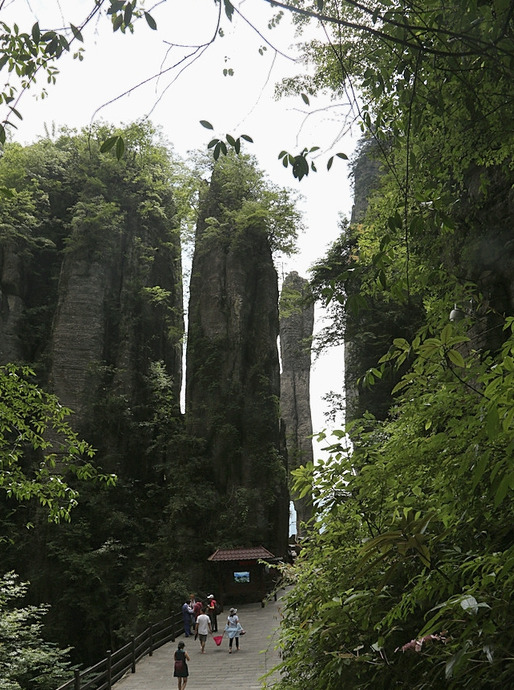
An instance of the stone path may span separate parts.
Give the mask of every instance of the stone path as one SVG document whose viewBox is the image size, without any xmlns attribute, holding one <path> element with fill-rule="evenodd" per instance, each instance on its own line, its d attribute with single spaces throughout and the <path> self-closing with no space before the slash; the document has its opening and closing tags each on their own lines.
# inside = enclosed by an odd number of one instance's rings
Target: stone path
<svg viewBox="0 0 514 690">
<path fill-rule="evenodd" d="M 207 638 L 205 654 L 201 654 L 199 641 L 195 642 L 193 637 L 187 638 L 179 637 L 176 642 L 167 644 L 155 651 L 152 657 L 146 657 L 137 664 L 135 674 L 129 673 L 114 686 L 115 690 L 174 690 L 177 686 L 177 680 L 173 676 L 173 655 L 178 641 L 183 640 L 186 644 L 186 650 L 190 657 L 187 690 L 226 690 L 232 686 L 246 690 L 259 690 L 263 688 L 272 688 L 277 678 L 276 674 L 262 681 L 258 679 L 272 669 L 279 661 L 278 652 L 274 649 L 276 642 L 276 632 L 279 624 L 281 604 L 279 598 L 277 602 L 269 602 L 263 609 L 259 603 L 238 606 L 238 615 L 246 634 L 240 638 L 240 651 L 228 654 L 228 638 L 224 637 L 221 646 L 217 647 L 213 639 Z M 219 632 L 214 634 L 222 634 L 228 611 L 226 606 L 226 611 L 218 617 Z"/>
</svg>

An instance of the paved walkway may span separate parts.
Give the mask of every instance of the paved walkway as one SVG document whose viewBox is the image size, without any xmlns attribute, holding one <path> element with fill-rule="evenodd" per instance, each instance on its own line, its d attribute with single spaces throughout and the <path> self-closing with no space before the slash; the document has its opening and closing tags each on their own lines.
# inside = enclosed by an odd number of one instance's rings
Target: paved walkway
<svg viewBox="0 0 514 690">
<path fill-rule="evenodd" d="M 219 648 L 211 638 L 207 639 L 205 654 L 201 654 L 199 641 L 181 636 L 176 639 L 184 641 L 191 660 L 188 664 L 190 673 L 186 690 L 226 690 L 232 686 L 246 690 L 256 690 L 273 687 L 278 675 L 272 676 L 263 681 L 258 680 L 278 663 L 279 657 L 274 648 L 276 643 L 276 631 L 279 624 L 281 604 L 280 599 L 276 602 L 269 602 L 263 609 L 259 603 L 238 606 L 238 615 L 246 634 L 240 638 L 240 651 L 228 654 L 228 638 L 224 638 Z M 154 652 L 152 657 L 146 657 L 137 664 L 135 674 L 130 673 L 114 685 L 115 690 L 175 690 L 178 681 L 173 676 L 173 656 L 177 642 L 165 645 Z M 222 634 L 228 611 L 226 606 L 226 611 L 218 617 L 219 634 Z"/>
</svg>

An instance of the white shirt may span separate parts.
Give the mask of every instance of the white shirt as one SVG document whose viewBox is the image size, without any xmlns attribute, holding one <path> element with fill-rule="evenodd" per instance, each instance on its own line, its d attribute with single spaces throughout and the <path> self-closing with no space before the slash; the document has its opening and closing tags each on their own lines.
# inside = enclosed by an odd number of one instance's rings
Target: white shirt
<svg viewBox="0 0 514 690">
<path fill-rule="evenodd" d="M 208 615 L 204 614 L 200 614 L 197 618 L 198 634 L 207 635 L 209 631 L 210 620 Z"/>
</svg>

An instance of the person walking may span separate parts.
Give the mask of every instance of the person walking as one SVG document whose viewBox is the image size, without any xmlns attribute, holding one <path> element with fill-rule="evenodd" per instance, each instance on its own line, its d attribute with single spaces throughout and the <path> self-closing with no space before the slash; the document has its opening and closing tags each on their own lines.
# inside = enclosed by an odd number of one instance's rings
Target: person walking
<svg viewBox="0 0 514 690">
<path fill-rule="evenodd" d="M 178 690 L 185 690 L 189 674 L 187 662 L 191 659 L 185 649 L 185 643 L 182 641 L 178 643 L 178 647 L 174 655 L 174 675 L 178 680 Z"/>
<path fill-rule="evenodd" d="M 225 627 L 225 631 L 229 638 L 229 654 L 233 653 L 232 652 L 234 638 L 236 641 L 236 651 L 239 651 L 239 638 L 242 631 L 242 627 L 238 616 L 237 615 L 237 608 L 231 608 L 227 619 L 227 623 Z"/>
<path fill-rule="evenodd" d="M 200 640 L 201 648 L 201 654 L 205 653 L 205 644 L 207 639 L 207 635 L 212 632 L 209 616 L 205 612 L 204 608 L 196 620 L 196 626 L 195 631 L 198 636 Z"/>
</svg>

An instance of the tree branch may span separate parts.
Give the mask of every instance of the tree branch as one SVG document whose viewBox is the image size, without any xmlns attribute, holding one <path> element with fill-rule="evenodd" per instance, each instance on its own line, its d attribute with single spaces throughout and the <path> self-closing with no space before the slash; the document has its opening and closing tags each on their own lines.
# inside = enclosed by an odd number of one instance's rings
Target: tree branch
<svg viewBox="0 0 514 690">
<path fill-rule="evenodd" d="M 452 51 L 433 48 L 422 42 L 418 36 L 414 36 L 413 42 L 399 36 L 395 36 L 362 23 L 354 22 L 293 6 L 277 0 L 262 0 L 272 6 L 281 8 L 298 15 L 335 25 L 342 26 L 372 35 L 384 41 L 397 44 L 407 48 L 421 50 L 425 53 L 436 56 L 458 58 L 476 56 L 477 49 L 462 51 Z M 375 19 L 379 19 L 383 24 L 406 30 L 411 34 L 420 30 L 437 36 L 439 40 L 446 41 L 456 40 L 472 42 L 484 52 L 496 47 L 492 44 L 479 41 L 468 35 L 455 32 L 437 27 L 419 26 L 402 23 L 374 12 L 354 0 L 345 0 L 348 4 L 371 16 Z"/>
</svg>

